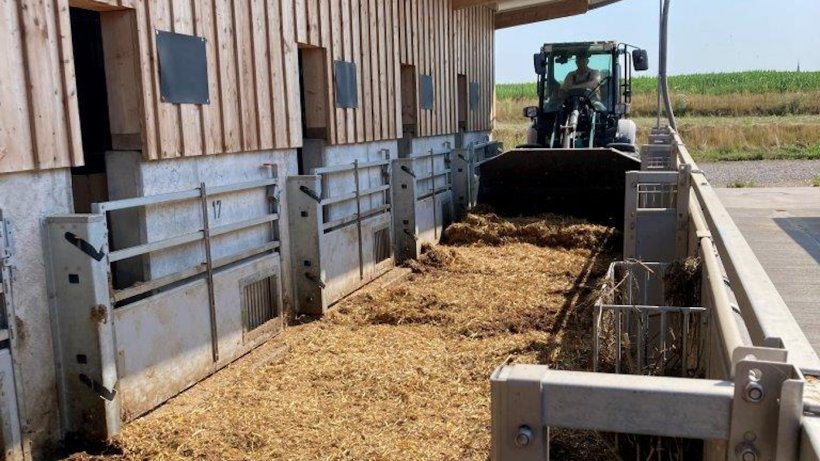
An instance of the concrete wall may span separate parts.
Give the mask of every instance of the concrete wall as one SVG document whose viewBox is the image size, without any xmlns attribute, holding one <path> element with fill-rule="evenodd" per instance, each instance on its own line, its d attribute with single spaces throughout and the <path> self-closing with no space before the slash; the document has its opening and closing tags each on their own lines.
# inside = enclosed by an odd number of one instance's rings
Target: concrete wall
<svg viewBox="0 0 820 461">
<path fill-rule="evenodd" d="M 289 245 L 287 227 L 287 214 L 284 184 L 287 175 L 297 174 L 297 158 L 295 150 L 277 150 L 214 156 L 184 158 L 164 161 L 143 162 L 138 152 L 112 152 L 106 157 L 111 199 L 152 195 L 196 188 L 203 182 L 209 187 L 233 184 L 269 178 L 274 174 L 278 175 L 281 185 L 276 191 L 279 201 L 279 237 L 283 262 L 289 259 Z M 202 208 L 198 199 L 146 207 L 141 215 L 131 215 L 122 220 L 122 227 L 118 227 L 112 213 L 112 231 L 115 242 L 122 241 L 134 244 L 134 236 L 138 234 L 142 243 L 157 241 L 202 229 Z M 208 198 L 209 224 L 214 227 L 261 216 L 268 212 L 268 200 L 262 187 Z M 199 242 L 154 253 L 142 260 L 142 277 L 150 279 L 159 277 L 205 262 L 203 246 Z M 215 259 L 263 244 L 271 239 L 269 226 L 263 225 L 214 238 L 212 242 L 212 257 Z M 282 281 L 284 300 L 289 301 L 291 288 L 289 271 L 285 270 Z M 137 261 L 129 268 L 133 269 L 141 263 Z"/>
<path fill-rule="evenodd" d="M 9 230 L 12 237 L 13 291 L 13 300 L 17 321 L 19 349 L 14 351 L 15 357 L 21 364 L 25 410 L 29 420 L 27 436 L 31 442 L 37 455 L 44 446 L 54 442 L 59 435 L 59 414 L 56 387 L 54 350 L 52 341 L 46 257 L 43 219 L 48 216 L 73 212 L 71 177 L 68 168 L 34 173 L 30 172 L 0 175 L 0 207 L 11 224 Z"/>
</svg>

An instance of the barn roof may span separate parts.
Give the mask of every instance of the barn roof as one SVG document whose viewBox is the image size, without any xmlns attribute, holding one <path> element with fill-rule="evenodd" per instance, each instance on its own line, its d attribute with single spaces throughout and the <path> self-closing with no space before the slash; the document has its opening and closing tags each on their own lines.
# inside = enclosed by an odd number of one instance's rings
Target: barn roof
<svg viewBox="0 0 820 461">
<path fill-rule="evenodd" d="M 541 21 L 582 14 L 590 10 L 614 3 L 620 0 L 453 0 L 453 9 L 459 9 L 479 5 L 489 6 L 495 9 L 495 29 L 501 29 Z"/>
</svg>

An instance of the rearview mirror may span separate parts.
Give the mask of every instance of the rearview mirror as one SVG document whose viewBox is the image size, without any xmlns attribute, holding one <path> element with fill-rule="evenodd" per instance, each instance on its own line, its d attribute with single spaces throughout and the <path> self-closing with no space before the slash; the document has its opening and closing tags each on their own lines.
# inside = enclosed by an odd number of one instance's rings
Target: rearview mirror
<svg viewBox="0 0 820 461">
<path fill-rule="evenodd" d="M 542 53 L 538 53 L 534 55 L 533 60 L 535 73 L 538 75 L 542 75 L 546 74 L 546 56 Z"/>
<path fill-rule="evenodd" d="M 646 50 L 642 49 L 636 49 L 632 51 L 633 66 L 635 71 L 646 71 L 649 69 L 649 65 L 648 54 Z"/>
<path fill-rule="evenodd" d="M 524 117 L 526 117 L 532 119 L 538 116 L 538 108 L 535 106 L 528 106 L 523 109 L 523 113 Z"/>
</svg>

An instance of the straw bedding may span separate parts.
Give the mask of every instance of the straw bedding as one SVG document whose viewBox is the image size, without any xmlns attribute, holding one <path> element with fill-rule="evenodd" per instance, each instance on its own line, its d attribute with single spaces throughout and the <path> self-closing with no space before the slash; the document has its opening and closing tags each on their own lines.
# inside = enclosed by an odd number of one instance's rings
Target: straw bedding
<svg viewBox="0 0 820 461">
<path fill-rule="evenodd" d="M 207 460 L 272 459 L 305 460 L 488 460 L 490 442 L 489 377 L 494 368 L 505 362 L 546 363 L 556 368 L 589 369 L 591 356 L 591 297 L 611 255 L 603 253 L 612 229 L 573 221 L 576 236 L 560 229 L 566 218 L 507 220 L 491 215 L 471 215 L 465 223 L 453 225 L 444 236 L 456 246 L 428 247 L 408 278 L 377 290 L 366 290 L 339 303 L 326 318 L 293 326 L 261 348 L 148 415 L 127 426 L 116 442 L 121 454 L 107 456 L 126 459 L 200 459 Z M 587 434 L 553 431 L 552 459 L 611 459 L 600 439 Z M 285 345 L 289 351 L 278 359 L 260 367 L 260 359 Z"/>
</svg>

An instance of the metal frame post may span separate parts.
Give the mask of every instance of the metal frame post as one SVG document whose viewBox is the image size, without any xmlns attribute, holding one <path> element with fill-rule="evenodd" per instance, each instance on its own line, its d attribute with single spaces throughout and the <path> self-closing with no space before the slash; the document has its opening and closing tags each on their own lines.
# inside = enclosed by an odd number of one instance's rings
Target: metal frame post
<svg viewBox="0 0 820 461">
<path fill-rule="evenodd" d="M 210 220 L 208 206 L 208 198 L 207 187 L 205 183 L 201 181 L 199 189 L 203 223 L 204 250 L 206 261 L 206 280 L 208 291 L 209 313 L 211 340 L 212 358 L 214 363 L 218 362 L 219 358 L 217 322 L 213 263 L 212 256 Z"/>
<path fill-rule="evenodd" d="M 415 216 L 416 196 L 416 176 L 413 170 L 413 158 L 398 158 L 392 160 L 391 166 L 391 199 L 394 240 L 394 256 L 396 263 L 400 264 L 410 259 L 414 259 L 417 254 L 417 233 Z"/>
<path fill-rule="evenodd" d="M 50 275 L 56 302 L 60 303 L 53 312 L 58 365 L 61 370 L 59 385 L 63 426 L 67 432 L 76 432 L 88 437 L 104 439 L 119 433 L 121 421 L 120 402 L 117 386 L 116 352 L 110 288 L 110 270 L 107 227 L 104 214 L 54 216 L 46 219 L 46 230 L 51 257 Z M 72 300 L 65 303 L 61 300 Z"/>
<path fill-rule="evenodd" d="M 472 207 L 471 196 L 471 190 L 472 182 L 470 177 L 471 173 L 470 151 L 467 149 L 454 149 L 452 159 L 452 175 L 453 179 L 452 183 L 454 199 L 455 218 L 460 221 Z"/>
<path fill-rule="evenodd" d="M 313 315 L 323 315 L 327 309 L 327 303 L 323 291 L 325 287 L 324 276 L 321 267 L 321 250 L 320 239 L 323 232 L 322 225 L 321 186 L 319 176 L 315 175 L 289 176 L 286 181 L 288 204 L 289 228 L 291 252 L 291 266 L 293 278 L 296 309 L 298 313 Z"/>
<path fill-rule="evenodd" d="M 22 434 L 26 431 L 26 416 L 23 380 L 19 362 L 16 358 L 18 336 L 16 326 L 16 316 L 14 311 L 11 262 L 12 252 L 8 221 L 0 208 L 0 307 L 4 316 L 5 328 L 0 330 L 3 334 L 3 339 L 8 339 L 8 348 L 0 348 L 0 392 L 4 397 L 0 403 L 0 430 L 3 436 L 3 445 L 6 458 L 11 461 L 19 461 L 30 459 L 30 449 Z"/>
</svg>

